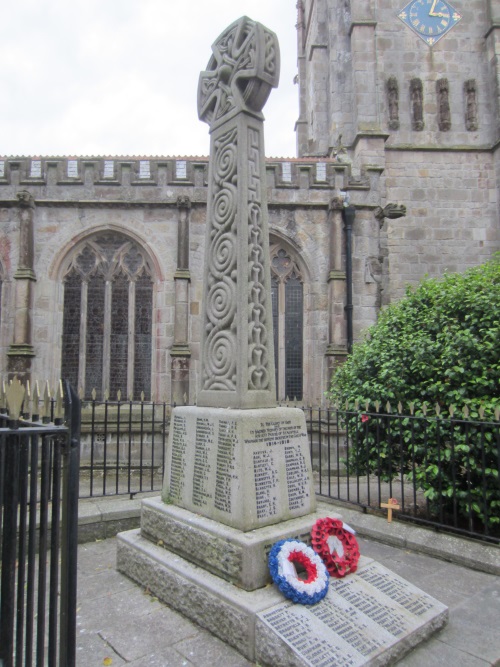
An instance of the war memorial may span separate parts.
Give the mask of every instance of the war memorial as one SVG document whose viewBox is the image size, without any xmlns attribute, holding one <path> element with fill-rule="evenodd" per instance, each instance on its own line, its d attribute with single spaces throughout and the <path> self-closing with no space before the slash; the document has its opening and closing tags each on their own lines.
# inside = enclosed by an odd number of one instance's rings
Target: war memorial
<svg viewBox="0 0 500 667">
<path fill-rule="evenodd" d="M 447 623 L 447 607 L 376 562 L 362 556 L 356 571 L 331 581 L 325 598 L 311 606 L 288 601 L 271 581 L 267 558 L 275 543 L 288 538 L 309 543 L 312 526 L 322 517 L 339 517 L 330 506 L 315 501 L 304 414 L 299 408 L 277 407 L 269 278 L 268 217 L 265 186 L 263 107 L 279 79 L 279 45 L 273 32 L 245 16 L 228 27 L 213 44 L 213 55 L 200 78 L 198 94 L 199 117 L 210 125 L 211 142 L 202 317 L 201 364 L 197 405 L 173 409 L 162 496 L 142 501 L 141 528 L 118 535 L 118 569 L 161 599 L 238 649 L 246 658 L 268 666 L 381 665 L 394 661 Z"/>
</svg>

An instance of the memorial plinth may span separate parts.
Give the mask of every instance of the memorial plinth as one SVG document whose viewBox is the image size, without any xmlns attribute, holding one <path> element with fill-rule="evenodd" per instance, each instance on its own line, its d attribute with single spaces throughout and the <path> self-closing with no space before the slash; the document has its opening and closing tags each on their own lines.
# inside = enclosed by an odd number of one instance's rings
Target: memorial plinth
<svg viewBox="0 0 500 667">
<path fill-rule="evenodd" d="M 247 410 L 235 410 L 186 406 L 173 409 L 168 445 L 162 498 L 164 502 L 174 504 L 243 531 L 247 531 L 312 513 L 316 508 L 305 420 L 302 409 L 278 408 Z"/>
</svg>

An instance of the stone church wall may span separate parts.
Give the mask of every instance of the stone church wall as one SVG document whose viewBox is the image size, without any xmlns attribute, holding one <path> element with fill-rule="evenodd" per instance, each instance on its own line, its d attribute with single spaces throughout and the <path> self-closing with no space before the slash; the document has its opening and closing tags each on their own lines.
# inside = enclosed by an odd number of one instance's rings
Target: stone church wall
<svg viewBox="0 0 500 667">
<path fill-rule="evenodd" d="M 170 354 L 174 345 L 176 320 L 180 312 L 176 304 L 176 285 L 178 265 L 179 198 L 189 198 L 189 260 L 187 344 L 189 351 L 189 401 L 196 399 L 199 363 L 200 319 L 205 236 L 207 162 L 203 160 L 76 159 L 2 159 L 4 178 L 0 178 L 1 262 L 4 272 L 1 326 L 2 374 L 7 375 L 9 347 L 14 335 L 14 317 L 16 309 L 14 290 L 19 248 L 19 221 L 18 192 L 27 191 L 33 197 L 34 275 L 31 320 L 34 355 L 31 365 L 33 379 L 49 379 L 52 385 L 60 375 L 64 293 L 63 279 L 76 245 L 97 232 L 108 231 L 122 232 L 146 250 L 154 267 L 152 389 L 153 396 L 171 401 L 172 362 Z M 267 171 L 271 237 L 296 257 L 304 285 L 304 398 L 309 402 L 320 402 L 329 376 L 329 362 L 325 355 L 329 341 L 328 277 L 331 266 L 331 222 L 329 208 L 331 197 L 347 184 L 345 168 L 338 170 L 334 161 L 292 160 L 268 162 Z M 175 177 L 179 164 L 185 175 L 182 181 Z M 102 176 L 113 167 L 113 176 Z"/>
</svg>

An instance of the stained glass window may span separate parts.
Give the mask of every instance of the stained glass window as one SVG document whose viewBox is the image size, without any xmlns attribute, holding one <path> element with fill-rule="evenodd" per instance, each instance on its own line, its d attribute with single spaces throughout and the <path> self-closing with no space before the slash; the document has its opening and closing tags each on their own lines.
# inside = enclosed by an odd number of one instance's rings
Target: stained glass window
<svg viewBox="0 0 500 667">
<path fill-rule="evenodd" d="M 151 395 L 152 315 L 153 292 L 152 279 L 152 269 L 145 253 L 138 245 L 122 234 L 103 232 L 85 240 L 74 251 L 65 274 L 62 353 L 62 374 L 89 399 L 94 389 L 98 398 L 102 398 L 106 391 L 114 399 L 119 389 L 123 396 L 139 398 L 143 391 L 146 398 Z"/>
<path fill-rule="evenodd" d="M 276 383 L 278 399 L 301 400 L 303 396 L 303 285 L 300 270 L 292 254 L 279 245 L 279 243 L 271 246 L 271 285 L 276 375 Z"/>
</svg>

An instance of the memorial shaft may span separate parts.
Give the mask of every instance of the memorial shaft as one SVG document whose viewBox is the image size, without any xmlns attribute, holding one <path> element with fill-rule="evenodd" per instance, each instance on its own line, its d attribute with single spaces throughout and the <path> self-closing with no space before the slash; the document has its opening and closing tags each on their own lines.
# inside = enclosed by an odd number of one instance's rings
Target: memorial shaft
<svg viewBox="0 0 500 667">
<path fill-rule="evenodd" d="M 276 36 L 262 25 L 244 17 L 228 28 L 212 47 L 213 54 L 206 71 L 201 74 L 198 92 L 198 109 L 200 118 L 210 124 L 211 141 L 205 260 L 200 385 L 197 404 L 204 407 L 256 408 L 275 407 L 276 399 L 270 278 L 267 198 L 262 110 L 272 87 L 277 86 L 279 74 L 279 49 Z"/>
</svg>

